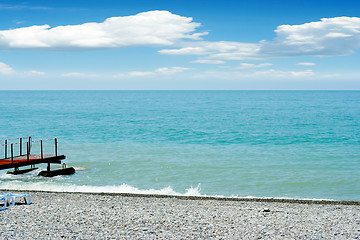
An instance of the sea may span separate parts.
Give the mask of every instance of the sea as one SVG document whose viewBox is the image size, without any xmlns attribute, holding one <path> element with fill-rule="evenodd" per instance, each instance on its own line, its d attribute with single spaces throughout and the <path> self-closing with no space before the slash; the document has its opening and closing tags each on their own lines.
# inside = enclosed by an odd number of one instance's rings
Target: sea
<svg viewBox="0 0 360 240">
<path fill-rule="evenodd" d="M 32 137 L 31 153 L 40 153 L 39 140 L 44 139 L 44 154 L 54 154 L 54 136 L 58 142 L 58 153 L 66 156 L 64 163 L 75 168 L 76 174 L 49 178 L 38 176 L 39 171 L 46 169 L 46 164 L 38 165 L 39 169 L 22 175 L 7 174 L 7 170 L 0 170 L 0 189 L 28 191 L 35 190 L 66 192 L 96 192 L 228 197 L 235 198 L 274 198 L 344 200 L 360 201 L 360 91 L 0 91 L 0 158 L 4 157 L 4 139 L 18 143 L 20 137 Z M 62 167 L 52 163 L 51 168 Z M 20 151 L 17 144 L 14 151 Z"/>
</svg>

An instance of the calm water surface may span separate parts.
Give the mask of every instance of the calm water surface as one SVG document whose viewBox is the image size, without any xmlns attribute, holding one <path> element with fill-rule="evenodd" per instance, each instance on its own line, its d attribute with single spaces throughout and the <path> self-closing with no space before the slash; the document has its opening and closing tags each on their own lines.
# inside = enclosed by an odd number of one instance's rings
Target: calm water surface
<svg viewBox="0 0 360 240">
<path fill-rule="evenodd" d="M 8 175 L 5 171 L 0 171 L 0 188 L 31 190 L 29 189 L 60 191 L 125 192 L 190 195 L 274 197 L 349 200 L 360 200 L 360 91 L 0 91 L 0 139 L 31 135 L 35 139 L 58 137 L 59 143 L 59 152 L 67 156 L 66 164 L 76 167 L 77 173 L 71 176 L 60 176 L 49 179 L 37 176 L 38 171 L 19 176 Z M 48 152 L 54 151 L 50 143 L 46 147 Z M 34 142 L 33 152 L 40 147 Z"/>
</svg>

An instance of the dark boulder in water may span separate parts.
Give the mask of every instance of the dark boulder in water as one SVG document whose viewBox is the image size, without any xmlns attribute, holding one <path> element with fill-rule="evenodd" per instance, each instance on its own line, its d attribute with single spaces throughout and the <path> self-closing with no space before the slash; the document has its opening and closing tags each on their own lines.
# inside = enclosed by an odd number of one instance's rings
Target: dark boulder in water
<svg viewBox="0 0 360 240">
<path fill-rule="evenodd" d="M 74 168 L 72 167 L 68 167 L 70 168 L 64 168 L 55 170 L 47 171 L 41 171 L 39 174 L 39 176 L 50 177 L 52 177 L 60 175 L 71 175 L 75 173 L 76 172 Z"/>
</svg>

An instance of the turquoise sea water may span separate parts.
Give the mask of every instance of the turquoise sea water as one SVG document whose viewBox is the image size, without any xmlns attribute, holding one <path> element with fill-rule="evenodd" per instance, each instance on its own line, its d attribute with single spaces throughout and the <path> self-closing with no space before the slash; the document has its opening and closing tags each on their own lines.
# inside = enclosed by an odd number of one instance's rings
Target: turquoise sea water
<svg viewBox="0 0 360 240">
<path fill-rule="evenodd" d="M 360 200 L 360 91 L 0 91 L 0 139 L 24 136 L 32 136 L 34 140 L 57 137 L 59 141 L 59 153 L 67 156 L 66 163 L 78 169 L 75 175 L 50 178 L 38 177 L 36 171 L 19 176 L 8 175 L 5 170 L 0 172 L 0 189 L 104 192 L 121 192 L 246 197 L 273 197 L 348 200 Z M 37 146 L 35 142 L 32 151 L 36 152 Z M 47 152 L 53 150 L 49 144 Z M 44 169 L 47 165 L 38 165 Z"/>
</svg>

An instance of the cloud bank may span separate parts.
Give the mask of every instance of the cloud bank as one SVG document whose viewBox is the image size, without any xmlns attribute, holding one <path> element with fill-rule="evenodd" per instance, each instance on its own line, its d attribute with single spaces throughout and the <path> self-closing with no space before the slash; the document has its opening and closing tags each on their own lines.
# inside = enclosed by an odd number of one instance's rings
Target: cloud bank
<svg viewBox="0 0 360 240">
<path fill-rule="evenodd" d="M 60 75 L 63 77 L 71 77 L 86 78 L 96 77 L 96 75 L 94 74 L 89 74 L 77 72 L 69 72 L 71 73 L 67 73 Z"/>
<path fill-rule="evenodd" d="M 0 48 L 5 49 L 21 49 L 28 48 L 51 49 L 69 49 L 104 48 L 117 48 L 133 46 L 166 46 L 173 45 L 177 40 L 186 39 L 199 40 L 201 36 L 207 33 L 193 33 L 200 24 L 193 22 L 191 17 L 184 17 L 173 14 L 167 11 L 148 11 L 131 16 L 107 18 L 103 23 L 86 23 L 79 25 L 74 25 L 60 26 L 52 28 L 49 25 L 35 26 L 0 31 Z"/>
<path fill-rule="evenodd" d="M 176 48 L 159 50 L 159 53 L 169 55 L 191 55 L 198 56 L 194 63 L 221 64 L 229 60 L 255 60 L 278 57 L 315 56 L 331 56 L 348 55 L 360 48 L 360 17 L 346 17 L 324 18 L 319 21 L 296 25 L 281 25 L 275 30 L 276 36 L 271 42 L 263 40 L 256 43 L 221 41 L 216 42 L 204 41 L 200 38 L 208 32 L 195 32 L 201 23 L 193 22 L 193 18 L 180 16 L 167 11 L 149 11 L 130 16 L 118 17 L 111 17 L 100 23 L 86 23 L 79 25 L 56 26 L 52 28 L 48 25 L 33 26 L 0 31 L 0 49 L 63 49 L 68 50 L 85 49 L 118 48 L 136 46 L 171 46 Z"/>
<path fill-rule="evenodd" d="M 300 62 L 295 65 L 304 66 L 315 66 L 316 64 L 317 63 L 307 62 Z"/>
<path fill-rule="evenodd" d="M 213 71 L 208 71 L 204 73 L 198 75 L 198 78 L 209 79 L 228 79 L 232 80 L 237 79 L 237 80 L 262 79 L 267 81 L 270 80 L 277 80 L 281 79 L 290 80 L 295 79 L 293 80 L 300 79 L 312 79 L 315 75 L 317 79 L 320 77 L 311 70 L 297 71 L 284 71 L 272 69 L 268 70 L 256 71 L 252 72 L 236 71 L 221 71 L 217 70 Z"/>
<path fill-rule="evenodd" d="M 158 52 L 162 54 L 173 55 L 207 55 L 207 58 L 203 59 L 200 59 L 199 63 L 205 63 L 204 59 L 205 60 L 237 60 L 254 59 L 258 59 L 258 56 L 256 56 L 260 50 L 261 44 L 253 43 L 229 42 L 227 41 L 213 42 L 201 41 L 195 42 L 187 43 L 189 46 L 178 49 L 163 49 Z"/>
<path fill-rule="evenodd" d="M 255 64 L 247 63 L 241 63 L 239 67 L 236 68 L 239 69 L 253 69 L 266 67 L 271 66 L 274 64 L 268 63 Z"/>
<path fill-rule="evenodd" d="M 6 74 L 6 75 L 10 74 L 15 73 L 15 70 L 8 65 L 2 62 L 0 62 L 0 74 Z"/>
<path fill-rule="evenodd" d="M 122 73 L 114 75 L 113 77 L 117 78 L 134 77 L 142 77 L 151 76 L 158 75 L 156 76 L 163 75 L 171 75 L 179 73 L 190 70 L 192 70 L 191 68 L 179 67 L 162 67 L 164 68 L 159 68 L 153 71 L 134 71 L 126 73 Z"/>
<path fill-rule="evenodd" d="M 324 18 L 317 22 L 312 22 L 299 25 L 281 25 L 274 31 L 277 35 L 273 41 L 260 41 L 256 43 L 226 42 L 228 41 L 214 42 L 190 42 L 185 46 L 179 49 L 166 49 L 158 51 L 162 54 L 175 55 L 194 55 L 203 56 L 196 61 L 202 63 L 218 61 L 235 60 L 251 60 L 281 57 L 314 56 L 320 57 L 325 56 L 336 56 L 352 54 L 355 50 L 360 48 L 360 18 L 354 17 L 337 17 L 333 18 Z"/>
<path fill-rule="evenodd" d="M 347 55 L 353 53 L 354 50 L 360 48 L 360 18 L 354 17 L 338 17 L 334 18 L 324 18 L 317 22 L 312 22 L 299 25 L 281 25 L 275 31 L 277 35 L 276 39 L 272 42 L 263 42 L 263 44 L 260 52 L 265 55 L 294 56 L 332 56 Z"/>
<path fill-rule="evenodd" d="M 45 75 L 45 72 L 38 71 L 34 70 L 30 70 L 30 71 L 25 72 L 25 74 L 32 75 L 36 75 L 40 76 L 41 75 Z"/>
<path fill-rule="evenodd" d="M 0 11 L 1 9 L 10 10 L 24 10 L 22 9 L 31 10 L 48 10 L 52 8 L 47 7 L 38 6 L 34 6 L 18 5 L 2 4 L 0 4 Z"/>
</svg>

